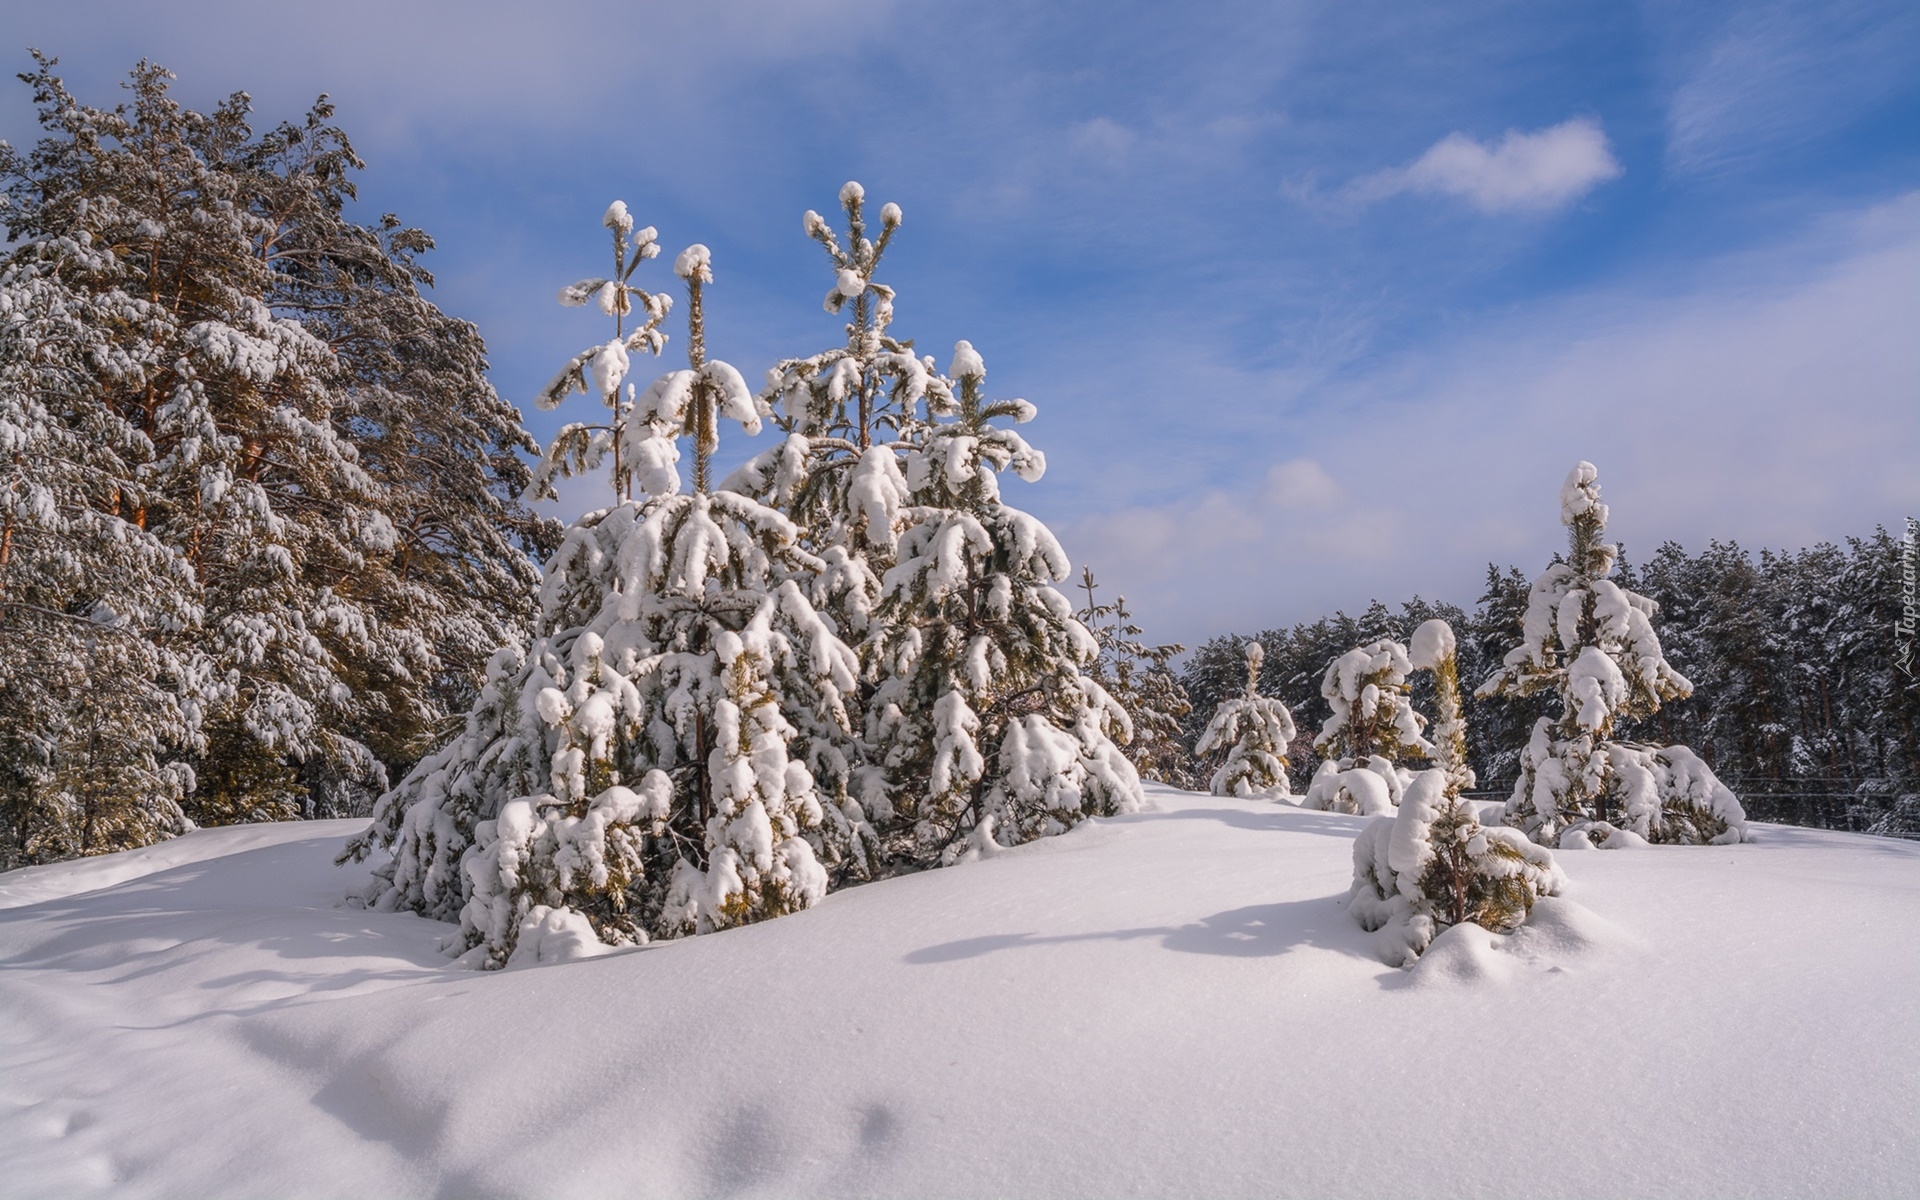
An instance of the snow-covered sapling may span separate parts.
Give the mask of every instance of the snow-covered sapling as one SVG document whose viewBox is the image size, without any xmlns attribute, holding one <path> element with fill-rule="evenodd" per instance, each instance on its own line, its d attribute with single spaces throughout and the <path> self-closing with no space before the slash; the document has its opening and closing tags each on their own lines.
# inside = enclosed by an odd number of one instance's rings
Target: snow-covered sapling
<svg viewBox="0 0 1920 1200">
<path fill-rule="evenodd" d="M 1045 458 L 999 420 L 1026 421 L 1035 407 L 1024 400 L 988 401 L 983 395 L 985 363 L 969 342 L 956 343 L 951 368 L 958 411 L 953 420 L 930 426 L 910 456 L 906 475 L 912 500 L 867 645 L 878 679 L 869 710 L 871 740 L 888 748 L 885 763 L 898 799 L 904 838 L 901 852 L 922 863 L 940 862 L 1061 832 L 1087 817 L 1130 811 L 1143 803 L 1137 773 L 1117 744 L 1130 736 L 1129 716 L 1085 670 L 1097 659 L 1098 645 L 1054 585 L 1070 571 L 1065 553 L 1045 524 L 1001 500 L 1000 473 L 1009 470 L 1031 483 L 1044 472 Z"/>
<path fill-rule="evenodd" d="M 1522 925 L 1538 897 L 1559 894 L 1567 882 L 1548 851 L 1511 827 L 1482 827 L 1472 803 L 1451 793 L 1447 770 L 1435 768 L 1414 774 L 1394 815 L 1378 817 L 1362 829 L 1353 849 L 1354 876 L 1349 899 L 1350 910 L 1365 930 L 1378 932 L 1381 955 L 1395 965 L 1410 966 L 1442 929 L 1470 921 L 1498 934 Z"/>
<path fill-rule="evenodd" d="M 1558 700 L 1559 714 L 1538 720 L 1521 758 L 1521 773 L 1507 808 L 1507 819 L 1544 845 L 1633 845 L 1642 840 L 1691 843 L 1740 841 L 1746 820 L 1738 800 L 1705 763 L 1684 746 L 1662 747 L 1612 740 L 1617 722 L 1652 716 L 1663 702 L 1692 695 L 1692 684 L 1667 662 L 1651 623 L 1656 603 L 1610 580 L 1618 549 L 1604 540 L 1609 508 L 1601 502 L 1595 466 L 1581 461 L 1570 472 L 1560 494 L 1561 519 L 1571 535 L 1569 556 L 1550 566 L 1532 585 L 1521 642 L 1478 690 L 1481 696 L 1524 697 L 1547 691 Z"/>
<path fill-rule="evenodd" d="M 1323 676 L 1320 692 L 1332 710 L 1313 743 L 1324 759 L 1301 803 L 1307 808 L 1363 814 L 1392 812 L 1410 776 L 1398 763 L 1411 756 L 1431 756 L 1434 750 L 1422 735 L 1426 721 L 1411 707 L 1408 677 L 1413 668 L 1404 645 L 1393 640 L 1382 640 L 1345 652 L 1330 663 Z"/>
<path fill-rule="evenodd" d="M 1475 779 L 1465 760 L 1465 724 L 1461 714 L 1455 639 L 1450 627 L 1438 619 L 1421 624 L 1411 642 L 1409 658 L 1414 668 L 1433 671 L 1438 719 L 1431 756 L 1437 765 L 1412 777 L 1393 816 L 1375 818 L 1356 840 L 1350 910 L 1366 930 L 1380 932 L 1384 957 L 1399 965 L 1410 965 L 1440 930 L 1469 921 L 1498 933 L 1521 925 L 1537 898 L 1557 893 L 1565 883 L 1549 852 L 1508 827 L 1483 828 L 1474 804 L 1460 795 Z"/>
<path fill-rule="evenodd" d="M 1414 671 L 1427 670 L 1433 675 L 1436 720 L 1431 724 L 1430 755 L 1435 765 L 1448 775 L 1448 795 L 1456 795 L 1475 786 L 1475 774 L 1467 760 L 1467 728 L 1462 709 L 1458 669 L 1457 641 L 1451 627 L 1443 620 L 1435 618 L 1422 623 L 1416 630 L 1409 644 L 1409 661 Z"/>
<path fill-rule="evenodd" d="M 559 290 L 561 304 L 576 308 L 591 303 L 614 320 L 614 336 L 573 356 L 538 394 L 537 403 L 541 409 L 554 409 L 575 391 L 592 393 L 609 411 L 604 423 L 572 422 L 563 427 L 548 444 L 534 479 L 535 496 L 553 498 L 553 480 L 595 470 L 609 452 L 614 460 L 610 474 L 616 501 L 629 499 L 634 475 L 639 474 L 643 489 L 657 495 L 678 489 L 678 479 L 669 474 L 677 454 L 670 440 L 662 446 L 651 423 L 635 421 L 632 386 L 624 398 L 620 394 L 636 351 L 659 354 L 667 338 L 659 326 L 671 309 L 672 297 L 647 292 L 630 282 L 637 266 L 661 253 L 655 227 L 636 229 L 625 202 L 615 200 L 608 208 L 601 223 L 612 233 L 613 269 L 611 277 L 585 278 Z M 625 329 L 629 318 L 637 314 L 636 327 L 630 334 Z"/>
<path fill-rule="evenodd" d="M 1210 789 L 1213 794 L 1257 798 L 1281 799 L 1290 796 L 1287 750 L 1296 733 L 1295 723 L 1283 701 L 1258 692 L 1258 680 L 1265 649 L 1256 639 L 1246 645 L 1247 684 L 1243 695 L 1222 702 L 1194 747 L 1196 756 L 1202 757 L 1225 751 L 1224 762 L 1211 776 Z"/>
<path fill-rule="evenodd" d="M 908 455 L 924 441 L 932 417 L 957 412 L 949 381 L 938 375 L 934 361 L 891 333 L 896 293 L 875 275 L 904 218 L 898 204 L 880 205 L 878 236 L 872 238 L 864 187 L 850 180 L 839 193 L 847 228 L 837 234 L 817 211 L 806 212 L 802 228 L 825 250 L 832 279 L 823 307 L 846 317 L 842 343 L 810 356 L 784 359 L 771 369 L 761 397 L 786 437 L 730 474 L 721 487 L 760 499 L 790 517 L 800 530 L 802 546 L 823 562 L 812 596 L 861 656 L 866 693 L 885 687 L 890 668 L 878 651 L 879 631 L 872 615 L 883 591 L 882 579 L 897 561 L 898 538 L 909 522 Z M 873 717 L 887 710 L 866 704 L 850 736 L 826 727 L 803 726 L 796 748 L 840 808 L 882 827 L 895 827 L 894 797 L 904 779 L 899 749 Z M 856 876 L 864 869 L 856 857 L 848 865 Z"/>
</svg>

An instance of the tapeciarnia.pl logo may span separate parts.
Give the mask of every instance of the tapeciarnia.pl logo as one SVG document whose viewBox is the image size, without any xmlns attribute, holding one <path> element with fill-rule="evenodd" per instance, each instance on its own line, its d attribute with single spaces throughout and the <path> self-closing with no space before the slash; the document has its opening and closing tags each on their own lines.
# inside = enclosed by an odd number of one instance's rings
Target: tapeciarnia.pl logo
<svg viewBox="0 0 1920 1200">
<path fill-rule="evenodd" d="M 1914 658 L 1917 624 L 1920 624 L 1920 613 L 1916 601 L 1916 559 L 1920 550 L 1920 519 L 1908 518 L 1901 548 L 1900 586 L 1902 607 L 1900 615 L 1895 624 L 1895 660 L 1898 667 L 1909 680 L 1915 679 Z"/>
</svg>

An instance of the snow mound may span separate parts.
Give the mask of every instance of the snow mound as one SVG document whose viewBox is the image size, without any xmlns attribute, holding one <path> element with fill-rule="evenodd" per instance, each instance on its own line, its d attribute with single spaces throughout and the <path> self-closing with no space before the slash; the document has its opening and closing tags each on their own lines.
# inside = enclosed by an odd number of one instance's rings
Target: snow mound
<svg viewBox="0 0 1920 1200">
<path fill-rule="evenodd" d="M 1470 922 L 1442 930 L 1406 975 L 1407 987 L 1497 986 L 1593 968 L 1609 955 L 1645 950 L 1643 941 L 1575 902 L 1561 897 L 1544 897 L 1536 901 L 1524 926 L 1509 935 L 1494 934 Z"/>
</svg>

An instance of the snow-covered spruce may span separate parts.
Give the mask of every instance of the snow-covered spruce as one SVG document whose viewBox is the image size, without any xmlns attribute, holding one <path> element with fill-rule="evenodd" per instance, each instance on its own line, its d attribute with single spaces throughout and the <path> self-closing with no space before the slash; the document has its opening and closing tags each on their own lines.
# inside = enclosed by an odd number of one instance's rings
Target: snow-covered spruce
<svg viewBox="0 0 1920 1200">
<path fill-rule="evenodd" d="M 1132 725 L 1132 739 L 1124 744 L 1124 752 L 1143 778 L 1183 788 L 1199 787 L 1193 756 L 1186 746 L 1181 724 L 1193 709 L 1185 689 L 1168 664 L 1186 648 L 1179 644 L 1150 645 L 1142 640 L 1144 631 L 1135 622 L 1124 595 L 1105 605 L 1096 601 L 1096 583 L 1090 567 L 1083 567 L 1081 586 L 1087 593 L 1087 605 L 1075 614 L 1095 637 L 1100 652 L 1088 672 L 1129 715 Z"/>
<path fill-rule="evenodd" d="M 1323 674 L 1320 691 L 1331 711 L 1313 745 L 1324 758 L 1301 802 L 1305 808 L 1363 814 L 1390 813 L 1399 802 L 1411 775 L 1398 763 L 1411 756 L 1431 757 L 1435 750 L 1422 735 L 1426 721 L 1411 708 L 1408 676 L 1414 668 L 1404 644 L 1385 639 L 1348 651 L 1334 659 Z"/>
<path fill-rule="evenodd" d="M 1045 458 L 996 419 L 1028 420 L 1035 410 L 1026 400 L 985 401 L 982 395 L 986 367 L 971 344 L 955 346 L 952 367 L 958 411 L 953 420 L 929 428 L 908 459 L 910 505 L 867 642 L 877 678 L 867 726 L 895 786 L 902 854 L 927 865 L 1064 831 L 1085 817 L 1131 811 L 1143 803 L 1137 773 L 1117 744 L 1130 736 L 1129 718 L 1087 671 L 1099 647 L 1053 584 L 1067 576 L 1070 564 L 1044 523 L 1001 502 L 999 472 L 1009 469 L 1031 482 L 1044 472 Z"/>
<path fill-rule="evenodd" d="M 483 965 L 589 952 L 597 946 L 722 928 L 808 907 L 827 890 L 822 858 L 856 845 L 844 814 L 821 802 L 810 773 L 786 749 L 800 720 L 848 725 L 846 699 L 856 684 L 857 662 L 798 582 L 822 569 L 787 518 L 744 495 L 702 488 L 722 416 L 757 432 L 762 411 L 731 366 L 704 358 L 702 296 L 712 274 L 705 247 L 692 247 L 674 265 L 689 290 L 689 366 L 625 396 L 605 446 L 624 448 L 612 470 L 617 491 L 631 480 L 650 494 L 580 518 L 547 566 L 540 616 L 527 651 L 499 653 L 462 738 L 426 761 L 382 801 L 375 825 L 351 850 L 390 846 L 392 858 L 376 870 L 372 902 L 460 920 L 462 944 Z M 574 370 L 591 373 L 601 397 L 619 397 L 627 363 L 611 353 L 576 356 Z M 679 493 L 674 440 L 685 434 L 694 443 L 696 491 Z M 607 218 L 619 239 L 631 222 L 618 204 Z M 608 311 L 623 316 L 617 291 Z"/>
<path fill-rule="evenodd" d="M 811 211 L 803 227 L 826 250 L 834 278 L 824 307 L 848 315 L 843 345 L 776 365 L 762 394 L 788 438 L 732 474 L 723 487 L 759 497 L 789 513 L 802 529 L 803 544 L 825 563 L 813 598 L 859 648 L 863 682 L 859 738 L 845 738 L 829 727 L 805 730 L 795 744 L 839 805 L 884 834 L 891 867 L 939 863 L 972 846 L 1012 843 L 1068 827 L 1085 812 L 1119 811 L 1138 802 L 1137 776 L 1111 767 L 1108 727 L 1125 739 L 1124 717 L 1096 683 L 1082 675 L 1090 640 L 1052 586 L 1066 570 L 1064 556 L 1043 524 L 999 503 L 998 470 L 1038 479 L 1045 458 L 992 419 L 1029 420 L 1035 409 L 1024 401 L 964 404 L 932 360 L 890 333 L 896 295 L 874 275 L 903 218 L 897 205 L 881 206 L 878 239 L 869 239 L 864 188 L 849 182 L 839 193 L 847 224 L 842 235 Z M 954 375 L 984 377 L 979 356 L 962 342 L 955 355 Z M 988 681 L 989 656 L 1011 673 Z"/>
<path fill-rule="evenodd" d="M 1225 751 L 1225 760 L 1211 775 L 1209 788 L 1215 795 L 1282 799 L 1290 796 L 1286 751 L 1297 730 L 1287 706 L 1278 698 L 1262 695 L 1257 688 L 1265 648 L 1256 640 L 1249 640 L 1245 649 L 1247 680 L 1244 695 L 1221 702 L 1195 746 L 1195 756 L 1202 758 Z"/>
<path fill-rule="evenodd" d="M 1550 852 L 1511 828 L 1483 828 L 1474 805 L 1460 796 L 1475 780 L 1465 760 L 1466 730 L 1461 711 L 1455 637 L 1444 620 L 1427 620 L 1414 633 L 1408 658 L 1415 669 L 1432 670 L 1438 719 L 1430 755 L 1437 766 L 1410 778 L 1394 815 L 1377 817 L 1356 839 L 1350 910 L 1366 930 L 1380 932 L 1377 942 L 1384 958 L 1397 965 L 1411 965 L 1441 929 L 1469 921 L 1498 933 L 1520 925 L 1539 896 L 1556 894 L 1565 884 Z"/>
<path fill-rule="evenodd" d="M 896 562 L 898 537 L 908 522 L 907 456 L 924 440 L 931 419 L 958 411 L 949 382 L 938 374 L 932 356 L 917 356 L 911 343 L 890 334 L 896 293 L 874 275 L 904 218 L 897 204 L 881 205 L 879 237 L 870 240 L 864 188 L 850 181 L 839 192 L 847 229 L 838 235 L 817 212 L 806 212 L 802 228 L 825 249 L 833 279 L 823 307 L 846 318 L 843 343 L 809 356 L 782 360 L 770 370 L 762 397 L 786 438 L 736 470 L 721 486 L 761 500 L 790 516 L 801 530 L 801 544 L 823 562 L 812 596 L 861 655 L 867 693 L 882 683 L 887 667 L 877 656 L 874 610 L 882 595 L 882 579 Z M 895 825 L 893 794 L 903 783 L 903 759 L 872 721 L 858 721 L 851 735 L 824 725 L 802 728 L 795 747 L 837 804 L 882 826 Z M 855 875 L 864 873 L 861 859 L 847 860 Z"/>
<path fill-rule="evenodd" d="M 1650 717 L 1664 701 L 1690 696 L 1693 686 L 1667 662 L 1651 624 L 1657 605 L 1611 580 L 1618 548 L 1603 540 L 1608 516 L 1592 463 L 1580 462 L 1570 472 L 1560 494 L 1561 519 L 1571 535 L 1568 559 L 1551 565 L 1532 585 L 1520 644 L 1506 655 L 1503 666 L 1479 687 L 1481 696 L 1527 696 L 1550 690 L 1559 701 L 1559 716 L 1540 718 L 1521 757 L 1521 773 L 1507 807 L 1507 820 L 1544 845 L 1617 847 L 1647 842 L 1732 843 L 1744 838 L 1745 815 L 1737 799 L 1704 762 L 1685 747 L 1661 747 L 1611 740 L 1617 721 Z"/>
</svg>

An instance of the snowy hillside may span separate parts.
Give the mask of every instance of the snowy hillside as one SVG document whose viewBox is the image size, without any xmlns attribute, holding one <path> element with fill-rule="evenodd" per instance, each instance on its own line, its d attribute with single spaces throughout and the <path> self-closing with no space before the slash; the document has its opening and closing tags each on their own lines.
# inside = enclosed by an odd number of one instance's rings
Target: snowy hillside
<svg viewBox="0 0 1920 1200">
<path fill-rule="evenodd" d="M 1343 907 L 1359 818 L 1151 789 L 1155 811 L 1104 820 L 981 862 L 834 893 L 815 909 L 745 928 L 559 966 L 481 973 L 452 970 L 435 949 L 447 926 L 337 906 L 365 872 L 330 864 L 355 822 L 215 829 L 121 855 L 0 875 L 0 1195 L 15 1196 L 868 1196 L 1451 1196 L 1910 1195 L 1920 1168 L 1920 845 L 1762 825 L 1749 845 L 1561 854 L 1572 888 L 1511 940 L 1450 930 L 1411 973 L 1386 968 Z"/>
</svg>

